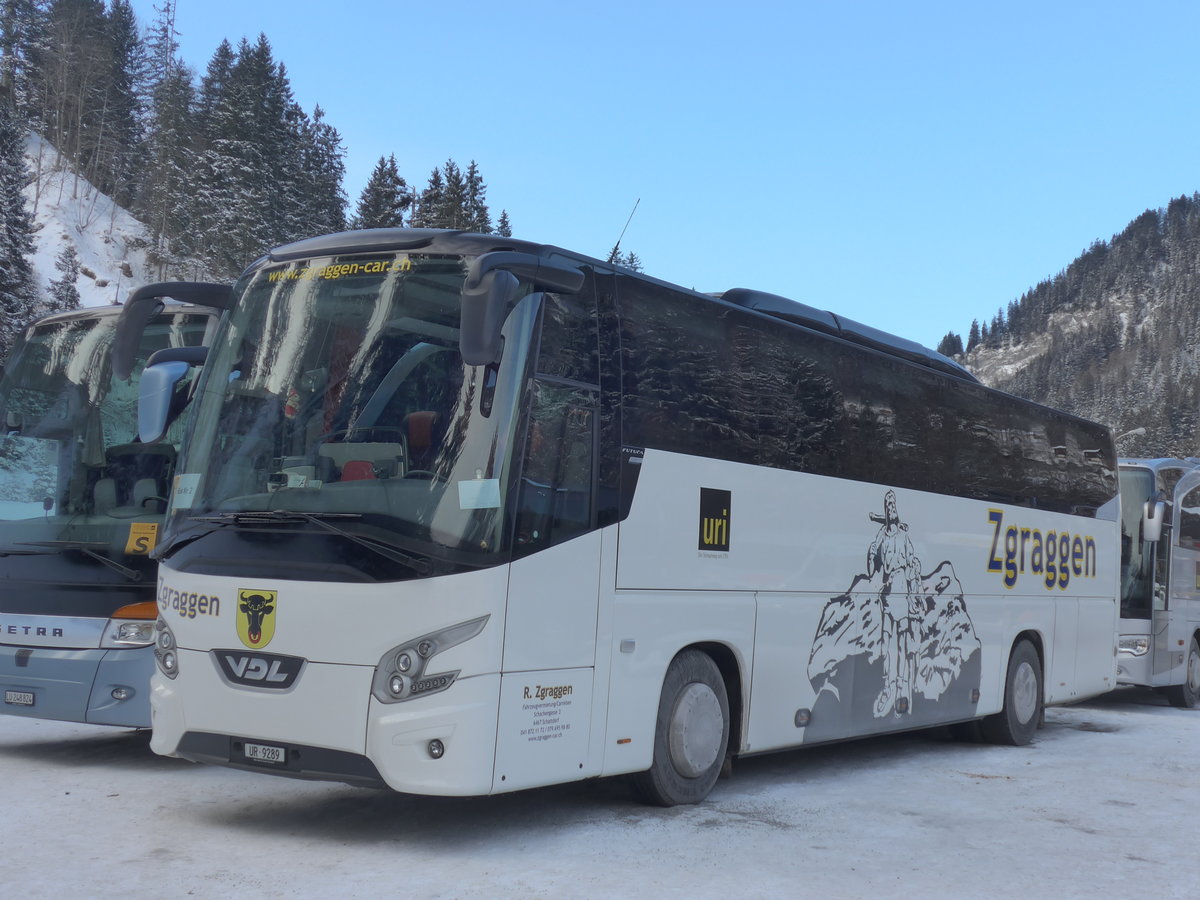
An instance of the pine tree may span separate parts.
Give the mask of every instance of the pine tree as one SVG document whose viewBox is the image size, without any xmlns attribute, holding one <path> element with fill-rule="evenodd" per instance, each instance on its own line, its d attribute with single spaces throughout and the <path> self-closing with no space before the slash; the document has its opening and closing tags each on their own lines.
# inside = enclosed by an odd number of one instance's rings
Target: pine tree
<svg viewBox="0 0 1200 900">
<path fill-rule="evenodd" d="M 979 345 L 981 338 L 981 332 L 979 323 L 976 319 L 972 321 L 968 335 L 968 339 L 966 347 L 966 352 L 971 352 L 975 347 Z"/>
<path fill-rule="evenodd" d="M 394 155 L 385 158 L 381 156 L 360 196 L 356 209 L 353 227 L 358 229 L 402 227 L 404 214 L 413 201 L 405 180 L 399 173 Z"/>
<path fill-rule="evenodd" d="M 149 111 L 146 139 L 146 160 L 135 208 L 150 230 L 152 238 L 152 261 L 159 266 L 158 277 L 165 278 L 167 266 L 182 256 L 196 254 L 198 246 L 191 216 L 196 192 L 193 185 L 199 136 L 195 110 L 196 98 L 192 73 L 177 56 L 178 47 L 174 25 L 174 4 L 166 0 L 147 40 L 149 62 L 147 103 Z"/>
<path fill-rule="evenodd" d="M 346 199 L 342 186 L 345 175 L 344 150 L 339 132 L 324 119 L 324 111 L 317 105 L 311 119 L 300 120 L 300 180 L 292 189 L 301 200 L 302 216 L 300 233 L 288 237 L 300 237 L 343 231 L 347 226 L 345 211 Z"/>
<path fill-rule="evenodd" d="M 0 358 L 6 357 L 13 340 L 35 314 L 36 290 L 29 260 L 34 251 L 33 223 L 23 192 L 27 172 L 24 159 L 24 131 L 9 100 L 0 96 Z"/>
<path fill-rule="evenodd" d="M 50 281 L 48 286 L 49 290 L 49 298 L 45 305 L 45 312 L 59 312 L 78 309 L 80 305 L 80 295 L 76 285 L 80 272 L 80 265 L 74 244 L 68 242 L 56 258 L 55 268 L 60 274 L 59 278 Z"/>
<path fill-rule="evenodd" d="M 75 173 L 103 191 L 112 192 L 117 183 L 113 162 L 124 133 L 127 140 L 130 124 L 130 104 L 137 106 L 131 95 L 131 77 L 116 79 L 113 73 L 123 70 L 127 60 L 118 59 L 112 23 L 101 0 L 56 0 L 50 8 L 48 49 L 44 71 L 40 129 L 43 135 L 74 164 Z M 137 42 L 136 33 L 121 35 Z M 81 184 L 77 181 L 73 187 L 77 196 Z"/>
<path fill-rule="evenodd" d="M 486 185 L 481 176 L 476 162 L 472 160 L 467 170 L 464 203 L 465 221 L 464 225 L 465 229 L 471 232 L 483 234 L 491 234 L 492 226 L 486 200 Z"/>
<path fill-rule="evenodd" d="M 964 351 L 962 337 L 951 331 L 946 334 L 939 343 L 937 347 L 937 352 L 945 356 L 954 357 L 962 355 Z"/>
<path fill-rule="evenodd" d="M 512 236 L 511 224 L 506 210 L 502 210 L 496 229 L 496 234 L 502 237 L 508 238 Z"/>
<path fill-rule="evenodd" d="M 451 159 L 444 164 L 443 171 L 444 190 L 436 217 L 437 224 L 433 227 L 453 229 L 465 229 L 467 222 L 466 199 L 467 186 L 463 174 L 455 162 Z"/>
<path fill-rule="evenodd" d="M 610 251 L 607 258 L 607 262 L 625 267 L 637 272 L 643 271 L 643 265 L 641 259 L 636 253 L 632 251 L 622 254 L 620 248 L 619 240 Z"/>
<path fill-rule="evenodd" d="M 22 121 L 40 120 L 41 101 L 43 97 L 44 66 L 50 43 L 48 32 L 49 14 L 48 9 L 50 0 L 1 0 L 0 5 L 0 93 L 4 93 L 14 105 L 17 118 Z"/>
<path fill-rule="evenodd" d="M 235 55 L 227 42 L 222 42 L 208 65 L 199 96 L 199 132 L 207 139 L 195 159 L 196 189 L 190 212 L 198 241 L 198 248 L 212 272 L 219 277 L 230 277 L 274 242 L 272 237 L 291 210 L 270 203 L 278 194 L 268 162 L 281 148 L 269 139 L 278 123 L 269 120 L 280 112 L 270 104 L 271 82 L 277 75 L 264 37 L 254 47 L 243 38 Z M 275 155 L 276 173 L 290 162 Z"/>
<path fill-rule="evenodd" d="M 426 188 L 422 191 L 411 221 L 411 226 L 424 228 L 445 227 L 438 224 L 438 215 L 444 203 L 445 187 L 440 169 L 435 168 L 431 173 Z"/>
<path fill-rule="evenodd" d="M 97 186 L 124 207 L 131 206 L 138 173 L 142 167 L 143 137 L 143 111 L 142 104 L 148 72 L 146 49 L 139 35 L 136 16 L 127 0 L 112 0 L 107 20 L 106 38 L 108 43 L 107 70 L 102 77 L 106 84 L 106 112 L 103 125 L 105 132 L 98 146 L 96 167 L 100 180 Z"/>
<path fill-rule="evenodd" d="M 233 47 L 226 39 L 218 46 L 208 64 L 200 85 L 197 106 L 197 116 L 202 133 L 212 134 L 211 130 L 221 118 L 218 113 L 218 109 L 228 89 L 235 58 Z"/>
</svg>

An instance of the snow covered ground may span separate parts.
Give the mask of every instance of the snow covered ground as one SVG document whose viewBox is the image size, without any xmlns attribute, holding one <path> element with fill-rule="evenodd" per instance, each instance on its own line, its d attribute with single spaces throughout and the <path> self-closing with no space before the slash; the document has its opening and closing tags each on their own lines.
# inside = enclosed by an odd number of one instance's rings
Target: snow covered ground
<svg viewBox="0 0 1200 900">
<path fill-rule="evenodd" d="M 824 898 L 1194 898 L 1200 896 L 1196 849 L 1200 826 L 1200 711 L 1173 710 L 1149 690 L 1125 689 L 1086 704 L 1048 711 L 1047 724 L 1031 747 L 1010 748 L 954 743 L 938 730 L 742 760 L 703 805 L 662 810 L 636 804 L 621 781 L 597 781 L 489 798 L 424 798 L 205 767 L 153 756 L 142 733 L 0 716 L 0 790 L 4 814 L 0 832 L 0 878 L 9 897 L 163 897 L 632 898 L 801 897 Z"/>
</svg>

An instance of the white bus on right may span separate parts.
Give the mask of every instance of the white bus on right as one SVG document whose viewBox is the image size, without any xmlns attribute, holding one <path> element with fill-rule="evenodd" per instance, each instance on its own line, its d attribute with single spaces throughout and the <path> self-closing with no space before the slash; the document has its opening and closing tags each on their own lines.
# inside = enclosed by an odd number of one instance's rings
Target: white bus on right
<svg viewBox="0 0 1200 900">
<path fill-rule="evenodd" d="M 1119 684 L 1155 687 L 1177 707 L 1194 708 L 1200 703 L 1200 459 L 1121 459 L 1119 473 L 1122 504 L 1121 604 L 1117 678 Z"/>
</svg>

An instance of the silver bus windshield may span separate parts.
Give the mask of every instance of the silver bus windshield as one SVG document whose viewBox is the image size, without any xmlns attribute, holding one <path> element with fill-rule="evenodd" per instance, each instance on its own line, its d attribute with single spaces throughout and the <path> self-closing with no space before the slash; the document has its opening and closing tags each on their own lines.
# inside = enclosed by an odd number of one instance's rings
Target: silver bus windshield
<svg viewBox="0 0 1200 900">
<path fill-rule="evenodd" d="M 49 553 L 80 542 L 108 557 L 123 557 L 131 520 L 161 518 L 175 457 L 174 430 L 162 444 L 148 445 L 136 442 L 138 376 L 148 356 L 159 349 L 200 345 L 208 319 L 199 315 L 165 315 L 147 325 L 140 337 L 135 370 L 130 381 L 113 377 L 110 357 L 118 323 L 117 307 L 51 318 L 34 326 L 14 350 L 0 384 L 0 411 L 4 426 L 0 441 L 0 534 L 5 554 Z"/>
<path fill-rule="evenodd" d="M 400 558 L 448 558 L 471 565 L 484 564 L 500 550 L 520 388 L 537 311 L 533 295 L 519 300 L 505 323 L 503 359 L 498 366 L 464 366 L 458 349 L 461 292 L 470 258 L 432 254 L 377 253 L 267 264 L 249 273 L 235 289 L 235 303 L 206 363 L 194 419 L 174 491 L 166 547 L 214 531 L 250 533 L 263 528 L 338 537 L 326 545 L 367 545 Z M 253 557 L 264 551 L 251 540 L 225 542 L 205 555 Z"/>
</svg>

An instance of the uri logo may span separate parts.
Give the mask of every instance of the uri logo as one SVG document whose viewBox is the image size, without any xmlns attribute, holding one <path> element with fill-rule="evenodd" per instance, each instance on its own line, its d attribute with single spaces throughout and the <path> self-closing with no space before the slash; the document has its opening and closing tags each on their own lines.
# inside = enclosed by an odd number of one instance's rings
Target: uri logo
<svg viewBox="0 0 1200 900">
<path fill-rule="evenodd" d="M 713 489 L 701 487 L 700 492 L 700 520 L 698 548 L 702 551 L 713 551 L 728 552 L 730 548 L 730 525 L 731 491 Z"/>
<path fill-rule="evenodd" d="M 238 635 L 245 646 L 255 649 L 265 647 L 273 638 L 275 627 L 275 612 L 277 592 L 257 589 L 238 589 L 238 612 L 236 625 Z"/>
<path fill-rule="evenodd" d="M 894 730 L 896 719 L 906 719 L 906 727 L 919 727 L 923 720 L 945 721 L 949 714 L 973 715 L 980 678 L 980 643 L 966 608 L 964 592 L 950 561 L 942 561 L 925 573 L 905 523 L 901 521 L 895 492 L 886 492 L 883 513 L 869 513 L 869 520 L 880 526 L 866 553 L 865 571 L 854 575 L 848 592 L 827 601 L 814 640 L 807 673 L 817 695 L 804 741 L 821 740 L 825 734 Z"/>
</svg>

